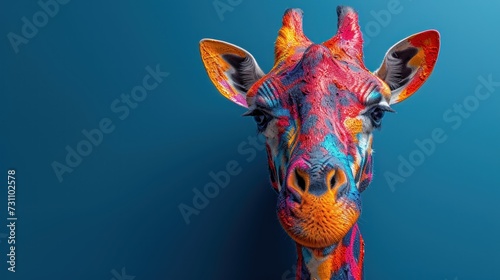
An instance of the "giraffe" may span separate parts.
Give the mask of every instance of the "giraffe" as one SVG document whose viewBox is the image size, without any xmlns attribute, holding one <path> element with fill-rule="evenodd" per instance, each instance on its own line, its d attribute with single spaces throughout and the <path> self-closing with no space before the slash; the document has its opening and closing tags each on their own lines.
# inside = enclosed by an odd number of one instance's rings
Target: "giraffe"
<svg viewBox="0 0 500 280">
<path fill-rule="evenodd" d="M 381 127 L 385 112 L 394 112 L 391 106 L 406 99 L 418 90 L 431 74 L 438 56 L 440 36 L 436 30 L 429 30 L 418 33 L 401 40 L 388 50 L 379 68 L 372 73 L 364 66 L 362 49 L 363 41 L 357 14 L 351 7 L 337 6 L 338 30 L 334 36 L 321 44 L 315 44 L 304 35 L 302 27 L 303 12 L 299 9 L 290 9 L 285 12 L 275 45 L 275 60 L 273 68 L 266 74 L 261 69 L 254 58 L 248 51 L 227 42 L 211 39 L 203 39 L 200 43 L 201 57 L 209 77 L 221 94 L 233 102 L 248 109 L 244 115 L 253 117 L 257 125 L 258 132 L 265 136 L 271 185 L 277 194 L 277 215 L 282 228 L 295 241 L 297 250 L 296 279 L 348 279 L 359 280 L 363 278 L 364 243 L 357 222 L 361 212 L 361 194 L 372 181 L 372 132 Z"/>
</svg>

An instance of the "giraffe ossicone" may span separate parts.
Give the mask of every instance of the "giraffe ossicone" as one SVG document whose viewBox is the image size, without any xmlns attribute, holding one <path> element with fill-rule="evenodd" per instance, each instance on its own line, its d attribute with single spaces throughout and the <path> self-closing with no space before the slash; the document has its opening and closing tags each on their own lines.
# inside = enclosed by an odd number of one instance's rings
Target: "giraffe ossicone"
<svg viewBox="0 0 500 280">
<path fill-rule="evenodd" d="M 290 9 L 285 12 L 275 45 L 275 60 L 273 68 L 267 73 L 261 70 L 253 56 L 247 51 L 237 46 L 218 40 L 205 39 L 200 42 L 201 56 L 209 77 L 221 94 L 235 103 L 248 109 L 245 115 L 255 118 L 259 132 L 265 136 L 271 183 L 278 195 L 277 204 L 277 214 L 282 227 L 296 243 L 298 256 L 296 279 L 363 279 L 363 267 L 364 245 L 357 223 L 361 210 L 360 195 L 372 181 L 372 132 L 380 127 L 384 113 L 393 111 L 391 105 L 401 102 L 417 91 L 430 75 L 437 60 L 439 49 L 439 33 L 434 30 L 423 31 L 402 40 L 388 50 L 379 68 L 371 73 L 365 66 L 363 60 L 363 41 L 357 14 L 351 7 L 337 7 L 338 31 L 332 38 L 320 44 L 313 43 L 304 34 L 302 28 L 302 10 Z"/>
</svg>

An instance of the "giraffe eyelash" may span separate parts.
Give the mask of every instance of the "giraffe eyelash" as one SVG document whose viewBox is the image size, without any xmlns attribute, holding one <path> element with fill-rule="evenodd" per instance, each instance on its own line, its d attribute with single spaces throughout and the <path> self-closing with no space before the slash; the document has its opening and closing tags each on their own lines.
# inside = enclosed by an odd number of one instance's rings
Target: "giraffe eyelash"
<svg viewBox="0 0 500 280">
<path fill-rule="evenodd" d="M 382 124 L 382 120 L 384 116 L 385 112 L 395 112 L 394 110 L 387 105 L 379 105 L 381 104 L 373 106 L 367 110 L 362 114 L 365 116 L 369 119 L 372 127 L 378 129 L 380 129 Z"/>
<path fill-rule="evenodd" d="M 263 110 L 259 109 L 254 109 L 243 114 L 243 116 L 253 116 L 254 119 L 257 124 L 257 132 L 260 133 L 264 132 L 267 127 L 269 123 L 274 117 L 270 114 Z"/>
</svg>

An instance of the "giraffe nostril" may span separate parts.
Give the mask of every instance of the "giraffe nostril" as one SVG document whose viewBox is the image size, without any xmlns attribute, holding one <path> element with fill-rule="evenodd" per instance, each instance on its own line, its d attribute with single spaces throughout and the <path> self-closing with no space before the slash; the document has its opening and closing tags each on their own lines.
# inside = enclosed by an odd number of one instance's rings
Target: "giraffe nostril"
<svg viewBox="0 0 500 280">
<path fill-rule="evenodd" d="M 303 191 L 307 190 L 306 189 L 306 182 L 305 178 L 303 178 L 301 174 L 296 169 L 295 171 L 295 175 L 297 186 Z"/>
<path fill-rule="evenodd" d="M 329 183 L 329 187 L 332 188 L 336 185 L 336 176 L 331 176 Z"/>
<path fill-rule="evenodd" d="M 346 173 L 343 170 L 339 169 L 333 169 L 328 173 L 326 182 L 329 184 L 329 188 L 332 190 L 336 191 L 340 196 L 344 196 L 348 190 L 347 177 Z"/>
<path fill-rule="evenodd" d="M 334 189 L 338 182 L 337 176 L 339 176 L 334 168 L 327 173 L 326 178 L 327 187 L 330 189 Z"/>
</svg>

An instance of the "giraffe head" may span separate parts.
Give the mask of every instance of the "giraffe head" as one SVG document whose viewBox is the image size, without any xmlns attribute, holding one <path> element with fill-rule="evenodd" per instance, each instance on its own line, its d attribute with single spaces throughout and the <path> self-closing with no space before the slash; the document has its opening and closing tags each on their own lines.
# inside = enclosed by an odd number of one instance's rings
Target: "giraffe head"
<svg viewBox="0 0 500 280">
<path fill-rule="evenodd" d="M 433 30 L 425 31 L 406 38 L 389 49 L 378 70 L 371 72 L 364 66 L 362 46 L 363 42 L 357 15 L 350 7 L 338 7 L 338 32 L 332 38 L 321 44 L 312 43 L 304 34 L 302 28 L 302 11 L 298 9 L 286 10 L 275 46 L 275 65 L 266 75 L 259 67 L 253 56 L 244 49 L 222 41 L 205 39 L 200 42 L 201 57 L 210 78 L 222 95 L 248 110 L 244 115 L 254 117 L 259 132 L 265 135 L 271 182 L 278 195 L 277 212 L 280 223 L 287 233 L 300 245 L 312 248 L 324 248 L 338 243 L 356 223 L 361 211 L 360 195 L 372 181 L 372 132 L 381 126 L 382 118 L 386 112 L 393 112 L 391 106 L 408 98 L 426 81 L 434 67 L 439 52 L 439 33 Z"/>
</svg>

